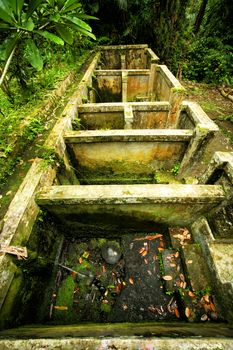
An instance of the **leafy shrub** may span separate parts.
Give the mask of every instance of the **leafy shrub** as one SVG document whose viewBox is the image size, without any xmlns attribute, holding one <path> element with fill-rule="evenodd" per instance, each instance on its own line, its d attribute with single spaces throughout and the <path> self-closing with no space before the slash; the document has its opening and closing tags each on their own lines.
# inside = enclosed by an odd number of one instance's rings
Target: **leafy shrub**
<svg viewBox="0 0 233 350">
<path fill-rule="evenodd" d="M 192 44 L 188 53 L 187 60 L 183 67 L 183 73 L 185 78 L 192 80 L 198 81 L 198 82 L 202 81 L 208 83 L 232 85 L 233 83 L 233 50 L 231 46 L 222 43 L 221 39 L 217 38 L 204 38 L 199 39 Z"/>
</svg>

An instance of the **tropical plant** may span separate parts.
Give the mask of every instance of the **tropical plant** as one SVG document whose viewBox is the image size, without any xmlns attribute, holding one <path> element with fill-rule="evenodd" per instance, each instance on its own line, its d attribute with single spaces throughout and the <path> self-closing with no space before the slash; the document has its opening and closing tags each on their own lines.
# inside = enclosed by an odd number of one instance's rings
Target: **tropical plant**
<svg viewBox="0 0 233 350">
<path fill-rule="evenodd" d="M 3 66 L 0 79 L 0 87 L 3 83 L 11 63 L 12 59 L 18 48 L 23 49 L 23 54 L 32 67 L 40 71 L 43 67 L 43 59 L 39 49 L 36 43 L 36 38 L 41 37 L 51 41 L 59 45 L 67 44 L 72 45 L 76 31 L 95 40 L 95 37 L 90 26 L 84 21 L 90 19 L 96 19 L 95 17 L 89 16 L 84 13 L 80 2 L 76 0 L 0 0 L 0 36 L 3 38 L 3 42 L 0 46 L 0 58 L 3 62 Z"/>
</svg>

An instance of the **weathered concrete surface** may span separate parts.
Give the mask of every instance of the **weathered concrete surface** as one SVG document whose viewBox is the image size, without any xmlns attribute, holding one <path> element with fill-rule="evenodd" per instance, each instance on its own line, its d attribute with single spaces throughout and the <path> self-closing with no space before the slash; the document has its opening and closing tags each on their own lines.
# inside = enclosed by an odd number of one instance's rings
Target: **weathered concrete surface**
<svg viewBox="0 0 233 350">
<path fill-rule="evenodd" d="M 121 61 L 121 57 L 124 56 L 125 58 L 125 69 L 141 69 L 146 68 L 147 61 L 148 57 L 146 56 L 151 56 L 154 60 L 156 55 L 152 55 L 151 51 L 147 52 L 148 45 L 145 44 L 141 45 L 124 45 L 100 46 L 96 49 L 101 51 L 101 68 L 108 69 L 122 69 Z"/>
<path fill-rule="evenodd" d="M 108 186 L 95 185 L 91 186 L 60 186 L 46 187 L 39 192 L 37 196 L 37 203 L 46 208 L 57 216 L 59 220 L 68 225 L 75 225 L 81 222 L 95 222 L 95 224 L 103 222 L 109 223 L 115 227 L 132 227 L 137 220 L 178 225 L 187 225 L 191 223 L 204 213 L 208 212 L 224 199 L 224 192 L 220 186 L 178 185 L 110 185 Z"/>
<path fill-rule="evenodd" d="M 43 161 L 39 159 L 35 160 L 11 203 L 7 212 L 3 220 L 4 224 L 0 236 L 0 243 L 7 245 L 17 245 L 21 246 L 26 244 L 32 231 L 33 226 L 39 212 L 39 209 L 34 199 L 35 191 L 41 186 L 52 184 L 55 177 L 55 172 L 51 167 L 43 168 Z M 1 317 L 2 307 L 9 291 L 17 269 L 16 265 L 15 265 L 7 254 L 1 253 L 0 258 L 0 315 Z M 13 302 L 13 299 L 6 308 L 10 314 Z M 21 288 L 19 284 L 17 288 Z"/>
<path fill-rule="evenodd" d="M 127 101 L 136 101 L 137 99 L 138 98 L 143 97 L 147 97 L 148 95 L 148 88 L 149 78 L 150 72 L 142 71 L 136 71 L 134 72 L 128 71 L 127 82 Z"/>
<path fill-rule="evenodd" d="M 37 340 L 33 339 L 21 340 L 0 340 L 1 349 L 6 350 L 40 350 L 45 348 L 51 350 L 58 349 L 71 350 L 75 349 L 84 350 L 109 350 L 113 349 L 122 350 L 137 350 L 141 349 L 162 350 L 168 350 L 172 349 L 181 350 L 233 350 L 233 340 L 222 338 L 218 339 L 208 338 L 203 339 L 183 338 L 179 338 L 171 339 L 173 338 L 149 339 L 136 339 L 127 337 L 127 339 L 121 338 L 110 338 L 106 339 L 86 338 L 78 339 L 73 338 L 59 339 L 45 339 Z"/>
<path fill-rule="evenodd" d="M 182 248 L 182 250 L 186 267 L 186 268 L 189 278 L 190 283 L 193 291 L 202 291 L 212 287 L 211 286 L 211 280 L 209 270 L 200 245 L 196 244 L 188 244 Z"/>
<path fill-rule="evenodd" d="M 70 155 L 72 159 L 73 165 L 79 173 L 86 177 L 88 184 L 96 183 L 90 179 L 97 176 L 99 179 L 102 175 L 104 181 L 107 174 L 111 175 L 128 173 L 133 174 L 153 176 L 154 171 L 162 168 L 166 170 L 171 170 L 173 166 L 181 161 L 187 147 L 188 141 L 193 132 L 188 130 L 137 130 L 125 130 L 87 131 L 67 132 L 64 136 Z M 88 174 L 91 170 L 92 174 Z"/>
<path fill-rule="evenodd" d="M 200 341 L 206 344 L 206 341 L 213 340 L 216 342 L 224 338 L 228 341 L 233 341 L 233 326 L 221 323 L 216 324 L 210 323 L 206 323 L 205 326 L 195 323 L 191 325 L 184 322 L 176 322 L 172 323 L 168 322 L 158 322 L 126 323 L 112 323 L 98 324 L 94 323 L 73 325 L 52 326 L 44 325 L 23 326 L 19 328 L 11 329 L 0 332 L 0 339 L 9 339 L 14 340 L 11 338 L 43 340 L 50 338 L 55 340 L 69 338 L 80 340 L 80 338 L 93 339 L 93 337 L 99 338 L 112 339 L 132 340 L 133 338 L 138 341 L 138 337 L 150 336 L 150 340 L 154 341 L 159 340 L 159 337 L 168 337 L 167 339 L 171 341 L 171 337 L 175 337 L 174 341 L 176 341 L 178 345 L 182 337 L 185 343 L 192 339 Z M 198 337 L 200 339 L 194 339 L 194 337 Z M 228 350 L 228 348 L 224 348 L 224 350 Z M 128 349 L 127 345 L 125 349 Z"/>
<path fill-rule="evenodd" d="M 219 305 L 221 305 L 222 309 L 222 313 L 225 318 L 226 319 L 231 322 L 233 321 L 233 313 L 232 304 L 233 296 L 232 257 L 233 245 L 231 242 L 227 243 L 221 242 L 221 240 L 216 241 L 206 218 L 201 217 L 193 223 L 192 228 L 192 232 L 194 236 L 195 241 L 201 244 L 209 270 L 211 273 L 212 280 L 214 284 L 214 288 Z"/>
</svg>

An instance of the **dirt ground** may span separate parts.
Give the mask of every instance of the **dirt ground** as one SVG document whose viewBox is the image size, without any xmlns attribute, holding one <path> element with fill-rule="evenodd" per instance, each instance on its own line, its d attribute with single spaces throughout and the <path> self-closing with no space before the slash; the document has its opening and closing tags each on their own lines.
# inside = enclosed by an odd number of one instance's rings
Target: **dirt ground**
<svg viewBox="0 0 233 350">
<path fill-rule="evenodd" d="M 217 124 L 219 128 L 219 132 L 212 141 L 211 140 L 204 155 L 203 161 L 195 169 L 192 174 L 193 176 L 197 176 L 205 170 L 209 162 L 213 155 L 215 151 L 229 152 L 233 152 L 233 102 L 226 98 L 222 96 L 217 87 L 206 84 L 189 81 L 182 81 L 182 85 L 186 88 L 186 95 L 185 99 L 188 100 L 199 103 L 202 108 L 213 121 Z"/>
</svg>

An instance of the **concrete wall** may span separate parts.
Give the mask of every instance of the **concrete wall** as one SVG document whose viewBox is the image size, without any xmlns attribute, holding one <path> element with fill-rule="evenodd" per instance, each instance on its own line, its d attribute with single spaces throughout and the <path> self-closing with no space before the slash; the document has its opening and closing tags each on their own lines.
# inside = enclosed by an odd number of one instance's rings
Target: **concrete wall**
<svg viewBox="0 0 233 350">
<path fill-rule="evenodd" d="M 72 164 L 76 171 L 81 182 L 90 183 L 100 183 L 101 178 L 103 183 L 119 182 L 152 182 L 155 174 L 155 171 L 162 168 L 165 170 L 171 170 L 174 165 L 181 162 L 188 144 L 192 137 L 192 131 L 184 130 L 122 130 L 110 131 L 95 131 L 69 132 L 64 135 L 65 141 L 68 146 L 69 153 L 72 160 Z"/>
<path fill-rule="evenodd" d="M 213 209 L 224 199 L 225 194 L 221 186 L 201 185 L 150 185 L 115 185 L 107 186 L 95 185 L 89 186 L 60 186 L 46 187 L 39 192 L 37 196 L 37 203 L 56 216 L 59 221 L 71 228 L 72 232 L 78 232 L 79 224 L 84 223 L 89 224 L 93 223 L 96 227 L 109 225 L 109 227 L 121 230 L 125 228 L 135 227 L 139 221 L 159 223 L 164 223 L 168 225 L 189 225 L 199 217 Z"/>
<path fill-rule="evenodd" d="M 142 69 L 146 68 L 147 61 L 147 57 L 150 56 L 150 52 L 147 52 L 148 45 L 121 45 L 117 46 L 101 46 L 96 49 L 101 50 L 101 59 L 100 63 L 101 69 Z M 122 65 L 126 65 L 123 68 Z"/>
</svg>

